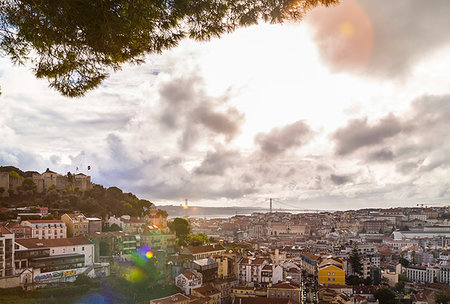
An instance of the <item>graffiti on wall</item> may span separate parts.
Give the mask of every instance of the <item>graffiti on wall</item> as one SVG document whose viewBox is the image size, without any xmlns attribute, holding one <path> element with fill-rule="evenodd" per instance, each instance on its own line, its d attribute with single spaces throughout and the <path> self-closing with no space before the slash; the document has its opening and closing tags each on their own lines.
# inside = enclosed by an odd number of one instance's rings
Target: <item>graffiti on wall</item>
<svg viewBox="0 0 450 304">
<path fill-rule="evenodd" d="M 38 276 L 36 276 L 34 280 L 37 281 L 47 280 L 54 279 L 58 279 L 66 277 L 68 277 L 76 275 L 79 269 L 74 269 L 72 270 L 57 272 L 42 274 Z"/>
</svg>

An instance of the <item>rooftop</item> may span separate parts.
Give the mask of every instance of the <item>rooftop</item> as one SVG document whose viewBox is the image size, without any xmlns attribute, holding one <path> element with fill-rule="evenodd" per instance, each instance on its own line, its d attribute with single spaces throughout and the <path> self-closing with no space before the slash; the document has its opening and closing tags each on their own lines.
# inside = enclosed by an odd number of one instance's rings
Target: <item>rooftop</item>
<svg viewBox="0 0 450 304">
<path fill-rule="evenodd" d="M 27 249 L 35 248 L 56 247 L 71 246 L 84 245 L 88 245 L 93 244 L 89 240 L 83 237 L 78 237 L 76 238 L 72 238 L 50 239 L 39 239 L 35 238 L 29 239 L 16 239 L 15 242 L 24 247 L 29 248 Z"/>
<path fill-rule="evenodd" d="M 171 296 L 159 299 L 152 300 L 153 303 L 158 304 L 172 304 L 186 302 L 184 301 L 190 300 L 190 298 L 180 293 L 176 293 L 178 294 L 171 295 Z"/>
</svg>

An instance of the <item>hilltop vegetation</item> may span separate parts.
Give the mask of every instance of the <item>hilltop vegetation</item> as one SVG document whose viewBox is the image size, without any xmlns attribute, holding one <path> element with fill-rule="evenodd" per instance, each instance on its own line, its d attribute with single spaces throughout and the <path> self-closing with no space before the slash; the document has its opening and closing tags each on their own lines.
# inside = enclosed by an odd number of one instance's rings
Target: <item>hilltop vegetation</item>
<svg viewBox="0 0 450 304">
<path fill-rule="evenodd" d="M 60 213 L 68 212 L 77 210 L 92 216 L 105 216 L 106 214 L 119 216 L 125 214 L 133 216 L 142 216 L 147 208 L 153 205 L 150 201 L 146 200 L 140 199 L 131 193 L 125 193 L 120 189 L 116 187 L 112 187 L 106 188 L 101 185 L 95 185 L 84 193 L 77 188 L 73 189 L 70 184 L 64 189 L 58 189 L 54 186 L 50 186 L 47 190 L 41 193 L 37 193 L 37 187 L 31 177 L 32 172 L 24 172 L 17 168 L 8 166 L 10 167 L 0 167 L 0 172 L 9 172 L 13 175 L 17 175 L 24 179 L 22 186 L 18 187 L 17 192 L 8 191 L 9 197 L 0 197 L 0 207 L 23 207 L 39 205 L 53 209 Z M 7 190 L 5 189 L 0 189 L 0 196 Z M 13 213 L 8 216 L 14 216 Z"/>
</svg>

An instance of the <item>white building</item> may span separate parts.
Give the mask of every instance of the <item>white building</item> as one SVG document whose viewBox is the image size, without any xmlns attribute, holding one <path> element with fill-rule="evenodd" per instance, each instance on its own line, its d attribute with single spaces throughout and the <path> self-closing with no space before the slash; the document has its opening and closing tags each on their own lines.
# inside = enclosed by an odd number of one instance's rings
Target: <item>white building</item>
<svg viewBox="0 0 450 304">
<path fill-rule="evenodd" d="M 406 268 L 406 274 L 408 278 L 412 281 L 417 283 L 426 282 L 433 283 L 434 281 L 438 281 L 440 278 L 440 268 L 438 267 L 413 266 L 412 266 L 410 266 Z"/>
<path fill-rule="evenodd" d="M 94 244 L 87 239 L 82 237 L 77 238 L 53 239 L 42 239 L 42 240 L 34 238 L 32 239 L 17 239 L 15 242 L 16 246 L 16 250 L 24 250 L 44 248 L 50 248 L 50 256 L 54 256 L 68 254 L 84 254 L 84 265 L 89 266 L 94 264 Z"/>
<path fill-rule="evenodd" d="M 175 278 L 175 285 L 179 288 L 183 290 L 186 295 L 190 295 L 192 293 L 192 289 L 194 289 L 202 286 L 202 275 L 196 271 L 194 270 L 195 271 L 182 273 Z"/>
<path fill-rule="evenodd" d="M 14 270 L 14 233 L 2 226 L 0 226 L 0 278 L 13 275 Z"/>
<path fill-rule="evenodd" d="M 238 264 L 238 277 L 240 284 L 255 283 L 262 283 L 262 270 L 264 266 L 270 264 L 266 259 L 258 258 L 243 258 Z"/>
<path fill-rule="evenodd" d="M 261 283 L 270 284 L 276 284 L 279 282 L 283 281 L 283 269 L 281 266 L 277 265 L 266 265 L 262 268 L 261 273 Z"/>
<path fill-rule="evenodd" d="M 67 238 L 67 228 L 65 222 L 61 220 L 26 220 L 21 222 L 22 225 L 31 228 L 31 237 L 41 239 L 56 239 Z"/>
</svg>

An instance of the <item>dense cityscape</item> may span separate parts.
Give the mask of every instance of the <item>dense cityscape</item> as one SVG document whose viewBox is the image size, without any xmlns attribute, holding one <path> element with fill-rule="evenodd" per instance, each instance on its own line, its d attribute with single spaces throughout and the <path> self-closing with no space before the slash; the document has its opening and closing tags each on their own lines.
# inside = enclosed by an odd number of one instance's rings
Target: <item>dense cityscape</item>
<svg viewBox="0 0 450 304">
<path fill-rule="evenodd" d="M 48 169 L 42 174 L 3 167 L 0 182 L 2 197 L 0 237 L 0 298 L 9 299 L 4 303 L 42 303 L 36 300 L 17 298 L 13 293 L 18 292 L 25 298 L 27 293 L 47 295 L 78 286 L 85 287 L 67 298 L 76 303 L 118 303 L 130 301 L 153 304 L 172 303 L 246 304 L 311 303 L 447 303 L 450 295 L 450 222 L 449 206 L 429 206 L 425 203 L 406 208 L 378 208 L 331 212 L 296 213 L 271 210 L 221 218 L 173 218 L 165 211 L 152 204 L 139 216 L 124 214 L 110 214 L 104 216 L 54 208 L 48 204 L 35 205 L 31 200 L 14 206 L 8 202 L 37 197 L 52 191 L 89 193 L 94 187 L 89 176 L 83 174 L 73 175 L 72 180 Z M 114 279 L 117 285 L 130 284 L 142 290 L 126 295 L 112 295 L 105 291 L 105 281 Z M 154 293 L 154 285 L 164 292 Z M 33 185 L 31 193 L 23 187 Z M 56 303 L 65 300 L 56 296 Z M 192 207 L 184 205 L 185 210 Z"/>
</svg>

